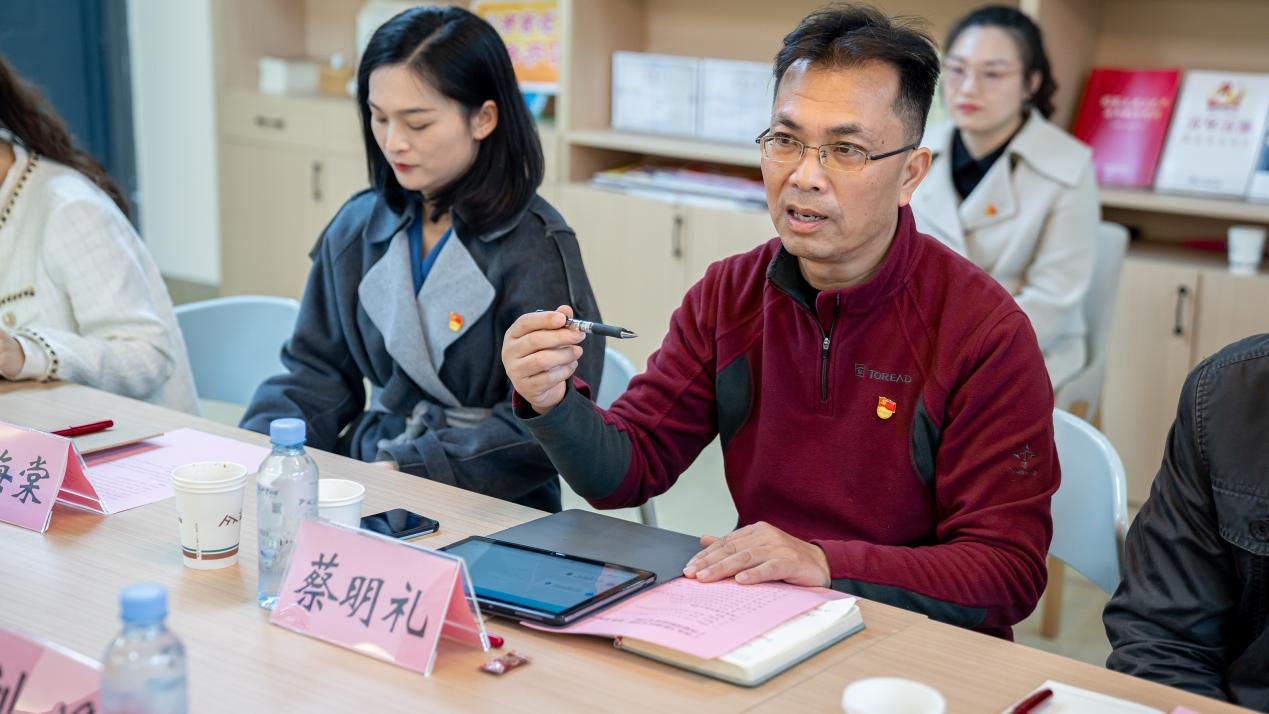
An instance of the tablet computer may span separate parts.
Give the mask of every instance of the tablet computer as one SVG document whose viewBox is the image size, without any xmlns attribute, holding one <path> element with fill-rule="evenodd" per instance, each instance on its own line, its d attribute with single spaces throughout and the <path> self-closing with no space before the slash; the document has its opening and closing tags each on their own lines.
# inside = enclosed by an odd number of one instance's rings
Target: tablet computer
<svg viewBox="0 0 1269 714">
<path fill-rule="evenodd" d="M 649 571 L 476 536 L 447 546 L 441 549 L 466 561 L 477 599 L 482 609 L 494 614 L 552 626 L 566 625 L 655 581 L 655 574 Z"/>
</svg>

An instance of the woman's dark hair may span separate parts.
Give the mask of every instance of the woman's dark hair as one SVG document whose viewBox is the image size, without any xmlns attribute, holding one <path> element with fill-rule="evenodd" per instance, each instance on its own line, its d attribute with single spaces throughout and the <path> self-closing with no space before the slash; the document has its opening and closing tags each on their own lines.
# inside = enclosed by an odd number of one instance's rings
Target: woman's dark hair
<svg viewBox="0 0 1269 714">
<path fill-rule="evenodd" d="M 1022 75 L 1025 86 L 1030 86 L 1031 78 L 1038 75 L 1040 79 L 1039 85 L 1026 102 L 1041 113 L 1046 119 L 1051 118 L 1055 110 L 1053 100 L 1057 87 L 1044 46 L 1042 34 L 1038 26 L 1024 13 L 1014 8 L 992 5 L 976 9 L 958 21 L 949 31 L 944 48 L 945 52 L 950 50 L 956 40 L 968 28 L 978 26 L 998 27 L 1006 31 L 1012 38 L 1017 46 L 1023 65 Z"/>
<path fill-rule="evenodd" d="M 409 192 L 401 187 L 373 135 L 369 102 L 370 75 L 381 66 L 404 65 L 447 97 L 462 105 L 470 119 L 488 99 L 494 101 L 498 110 L 497 125 L 490 135 L 480 142 L 473 165 L 461 176 L 426 200 L 434 202 L 433 221 L 453 207 L 461 213 L 465 224 L 479 232 L 508 222 L 531 201 L 543 177 L 544 161 L 538 135 L 515 79 L 513 68 L 503 41 L 491 25 L 469 11 L 455 7 L 417 7 L 395 16 L 374 33 L 362 56 L 358 73 L 358 98 L 370 183 L 392 209 L 401 213 L 409 203 Z"/>
<path fill-rule="evenodd" d="M 0 128 L 9 130 L 27 150 L 65 165 L 86 176 L 105 192 L 126 216 L 129 212 L 127 202 L 121 190 L 109 177 L 98 161 L 75 146 L 73 138 L 63 122 L 37 88 L 23 78 L 0 56 Z"/>
<path fill-rule="evenodd" d="M 920 141 L 940 72 L 938 54 L 932 39 L 917 27 L 915 21 L 904 18 L 891 18 L 875 8 L 864 5 L 836 4 L 817 10 L 806 16 L 796 28 L 786 36 L 774 62 L 774 75 L 776 92 L 785 73 L 795 62 L 806 60 L 813 66 L 836 67 L 855 67 L 875 61 L 891 65 L 899 74 L 899 93 L 894 109 L 904 122 L 909 141 Z"/>
</svg>

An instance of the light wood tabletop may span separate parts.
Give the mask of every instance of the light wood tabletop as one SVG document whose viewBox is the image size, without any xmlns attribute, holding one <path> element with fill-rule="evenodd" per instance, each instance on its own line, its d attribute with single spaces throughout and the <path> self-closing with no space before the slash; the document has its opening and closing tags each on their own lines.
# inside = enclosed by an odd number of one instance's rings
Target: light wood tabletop
<svg viewBox="0 0 1269 714">
<path fill-rule="evenodd" d="M 844 687 L 856 680 L 869 677 L 902 677 L 918 681 L 938 689 L 947 701 L 947 714 L 997 714 L 1007 710 L 1048 679 L 1156 708 L 1167 714 L 1180 704 L 1203 714 L 1219 714 L 1249 710 L 1056 655 L 930 620 L 923 620 L 860 653 L 837 662 L 811 678 L 768 699 L 750 710 L 755 713 L 800 712 L 841 712 L 840 701 Z"/>
<path fill-rule="evenodd" d="M 755 689 L 740 688 L 616 650 L 606 639 L 539 633 L 502 620 L 490 620 L 489 629 L 506 637 L 506 648 L 526 654 L 533 663 L 500 677 L 478 672 L 479 665 L 496 655 L 443 640 L 430 678 L 269 624 L 268 613 L 255 605 L 256 553 L 254 489 L 247 488 L 244 512 L 242 550 L 237 566 L 202 572 L 182 566 L 174 504 L 171 499 L 105 517 L 56 505 L 49 530 L 44 535 L 0 523 L 0 625 L 40 635 L 98 660 L 119 628 L 118 593 L 127 584 L 144 580 L 162 583 L 171 593 L 169 625 L 187 647 L 191 711 L 419 711 L 488 712 L 601 711 L 706 712 L 741 711 L 799 686 L 835 664 L 852 658 L 926 619 L 920 615 L 873 602 L 861 603 L 867 629 Z M 364 514 L 401 506 L 440 520 L 441 533 L 415 542 L 437 547 L 473 534 L 486 534 L 542 516 L 542 512 L 327 453 L 312 452 L 323 475 L 351 479 L 367 486 Z M 266 437 L 77 385 L 0 383 L 0 420 L 16 423 L 82 423 L 103 419 L 165 431 L 185 426 L 266 446 Z M 827 695 L 815 708 L 833 709 L 837 695 Z"/>
</svg>

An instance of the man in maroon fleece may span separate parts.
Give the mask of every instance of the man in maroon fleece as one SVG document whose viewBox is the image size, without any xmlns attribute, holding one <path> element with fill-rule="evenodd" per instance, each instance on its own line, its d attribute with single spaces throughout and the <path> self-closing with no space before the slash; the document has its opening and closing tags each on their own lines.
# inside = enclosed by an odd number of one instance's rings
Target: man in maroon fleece
<svg viewBox="0 0 1269 714">
<path fill-rule="evenodd" d="M 522 316 L 507 332 L 502 359 L 516 390 L 517 410 L 569 484 L 598 508 L 632 507 L 666 491 L 717 434 L 723 442 L 727 483 L 739 512 L 739 528 L 723 538 L 708 537 L 683 572 L 706 582 L 734 576 L 741 584 L 773 580 L 833 588 L 926 613 L 933 618 L 1003 636 L 1032 610 L 1046 582 L 1045 558 L 1051 536 L 1050 498 L 1060 480 L 1051 427 L 1052 390 L 1031 325 L 1009 294 L 988 275 L 917 230 L 907 203 L 930 166 L 930 152 L 919 143 L 940 66 L 929 38 L 867 7 L 834 7 L 812 13 L 787 37 L 775 63 L 776 89 L 769 128 L 758 140 L 770 212 L 780 238 L 712 265 L 674 313 L 667 338 L 626 392 L 607 412 L 594 406 L 572 380 L 584 335 L 563 325 L 570 308 Z"/>
</svg>

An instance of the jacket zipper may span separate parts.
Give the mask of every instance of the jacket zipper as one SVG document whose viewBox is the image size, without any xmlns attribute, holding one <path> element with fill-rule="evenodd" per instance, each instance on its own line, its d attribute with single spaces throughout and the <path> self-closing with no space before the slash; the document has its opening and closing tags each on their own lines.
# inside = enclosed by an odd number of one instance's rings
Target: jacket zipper
<svg viewBox="0 0 1269 714">
<path fill-rule="evenodd" d="M 820 326 L 823 334 L 823 340 L 821 352 L 821 368 L 820 372 L 821 380 L 821 401 L 825 403 L 828 399 L 827 381 L 829 352 L 831 344 L 831 334 L 835 325 L 838 315 L 840 306 L 840 294 L 835 296 L 835 307 L 833 315 L 829 328 L 826 331 L 816 318 L 816 323 Z"/>
</svg>

